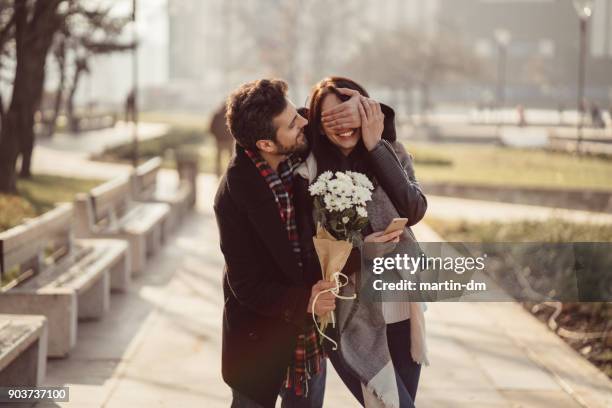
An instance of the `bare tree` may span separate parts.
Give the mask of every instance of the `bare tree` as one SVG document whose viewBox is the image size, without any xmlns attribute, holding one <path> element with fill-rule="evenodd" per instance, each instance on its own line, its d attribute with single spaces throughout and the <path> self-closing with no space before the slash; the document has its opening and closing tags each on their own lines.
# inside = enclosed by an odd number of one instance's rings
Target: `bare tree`
<svg viewBox="0 0 612 408">
<path fill-rule="evenodd" d="M 74 58 L 72 79 L 66 102 L 66 110 L 70 131 L 79 132 L 78 120 L 75 116 L 75 106 L 74 99 L 83 74 L 89 72 L 91 59 L 99 55 L 128 51 L 134 48 L 136 44 L 124 41 L 120 37 L 131 18 L 111 16 L 109 8 L 102 8 L 91 10 L 82 7 L 68 20 L 69 34 L 67 45 Z"/>
<path fill-rule="evenodd" d="M 61 108 L 65 90 L 66 78 L 66 56 L 67 58 L 66 35 L 65 31 L 57 35 L 52 51 L 54 59 L 57 65 L 59 78 L 57 89 L 54 96 L 53 108 L 52 115 L 46 123 L 46 133 L 48 137 L 51 137 L 55 132 L 59 115 Z"/>
<path fill-rule="evenodd" d="M 60 28 L 63 16 L 59 6 L 63 3 L 70 3 L 70 0 L 39 0 L 35 1 L 21 0 L 13 0 L 12 5 L 15 22 L 14 35 L 16 66 L 11 101 L 10 105 L 4 119 L 0 141 L 0 192 L 16 192 L 16 173 L 15 166 L 18 155 L 22 153 L 22 169 L 21 174 L 25 177 L 29 176 L 31 154 L 34 143 L 34 117 L 43 89 L 46 57 L 52 43 L 54 33 Z"/>
<path fill-rule="evenodd" d="M 15 64 L 11 100 L 8 110 L 0 109 L 3 113 L 0 137 L 0 192 L 16 193 L 16 164 L 18 156 L 22 155 L 20 176 L 30 177 L 31 156 L 35 141 L 34 126 L 34 117 L 39 105 L 44 86 L 46 61 L 56 33 L 62 29 L 68 19 L 81 15 L 90 24 L 83 32 L 88 34 L 78 38 L 81 44 L 87 51 L 88 55 L 107 52 L 120 46 L 115 43 L 109 43 L 108 38 L 99 34 L 100 31 L 115 33 L 115 27 L 124 26 L 115 21 L 109 22 L 107 18 L 108 11 L 97 9 L 91 10 L 83 5 L 86 1 L 72 0 L 0 0 L 0 51 L 5 52 L 7 44 L 13 44 Z"/>
<path fill-rule="evenodd" d="M 14 37 L 15 21 L 15 14 L 13 11 L 12 2 L 9 0 L 0 0 L 0 76 L 6 68 L 6 62 L 10 59 L 12 52 L 10 45 L 11 41 Z M 0 92 L 0 129 L 2 128 L 5 116 L 5 109 L 3 96 Z M 0 77 L 0 81 L 4 80 Z"/>
<path fill-rule="evenodd" d="M 350 61 L 350 70 L 367 81 L 391 89 L 401 89 L 414 88 L 419 89 L 421 96 L 420 110 L 423 115 L 429 110 L 431 104 L 430 97 L 431 85 L 453 82 L 479 75 L 482 69 L 479 59 L 468 49 L 457 35 L 443 31 L 434 36 L 430 36 L 404 27 L 391 30 L 377 30 L 365 41 L 363 41 L 359 51 Z"/>
<path fill-rule="evenodd" d="M 295 89 L 297 82 L 297 73 L 298 67 L 297 60 L 300 42 L 299 34 L 304 16 L 301 9 L 301 4 L 293 0 L 270 0 L 252 3 L 243 3 L 238 7 L 234 7 L 233 11 L 247 34 L 243 39 L 251 43 L 250 49 L 251 53 L 245 56 L 256 60 L 265 67 L 268 75 L 279 76 L 287 81 L 291 89 Z"/>
<path fill-rule="evenodd" d="M 314 83 L 327 76 L 340 74 L 344 71 L 347 60 L 350 56 L 351 48 L 358 38 L 358 34 L 362 33 L 365 27 L 362 21 L 364 6 L 364 0 L 356 0 L 349 2 L 331 2 L 324 0 L 311 0 L 309 4 L 308 13 L 310 17 L 303 40 L 309 40 L 310 52 L 308 63 L 308 68 L 305 73 L 308 83 Z"/>
<path fill-rule="evenodd" d="M 263 0 L 255 2 L 242 2 L 233 6 L 231 12 L 235 18 L 234 30 L 240 32 L 236 37 L 249 46 L 240 54 L 241 64 L 231 63 L 233 69 L 242 69 L 245 65 L 263 67 L 257 74 L 277 76 L 287 81 L 291 90 L 297 93 L 300 89 L 300 85 L 309 85 L 325 76 L 334 74 L 341 70 L 348 55 L 347 44 L 355 41 L 355 34 L 359 32 L 358 25 L 363 0 L 356 0 L 349 2 L 331 2 L 323 0 L 307 0 L 300 2 L 293 0 Z"/>
<path fill-rule="evenodd" d="M 130 21 L 130 18 L 112 16 L 108 7 L 91 10 L 81 5 L 77 4 L 72 12 L 67 16 L 62 29 L 56 36 L 56 42 L 54 48 L 54 54 L 59 70 L 59 82 L 54 103 L 54 111 L 49 124 L 49 135 L 54 131 L 63 99 L 66 99 L 66 111 L 69 127 L 72 132 L 79 132 L 78 119 L 75 113 L 75 105 L 74 100 L 83 74 L 88 73 L 91 59 L 97 55 L 130 50 L 136 45 L 132 43 L 123 41 L 119 38 Z M 67 81 L 68 64 L 72 67 L 71 81 Z"/>
</svg>

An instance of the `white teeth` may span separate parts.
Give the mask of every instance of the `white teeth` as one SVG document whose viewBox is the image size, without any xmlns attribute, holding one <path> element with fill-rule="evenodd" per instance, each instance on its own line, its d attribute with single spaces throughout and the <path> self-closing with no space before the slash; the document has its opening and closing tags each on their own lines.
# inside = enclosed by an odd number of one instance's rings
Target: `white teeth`
<svg viewBox="0 0 612 408">
<path fill-rule="evenodd" d="M 352 135 L 353 133 L 352 129 L 351 131 L 343 132 L 345 133 L 340 133 L 339 136 L 344 137 L 348 137 Z"/>
</svg>

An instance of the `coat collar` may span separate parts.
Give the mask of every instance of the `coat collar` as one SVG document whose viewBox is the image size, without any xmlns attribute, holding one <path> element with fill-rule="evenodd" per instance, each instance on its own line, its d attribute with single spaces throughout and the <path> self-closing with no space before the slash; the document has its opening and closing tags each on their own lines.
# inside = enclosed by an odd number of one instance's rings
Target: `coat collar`
<svg viewBox="0 0 612 408">
<path fill-rule="evenodd" d="M 236 153 L 228 168 L 227 177 L 227 184 L 229 192 L 239 206 L 245 209 L 249 220 L 260 238 L 274 258 L 277 264 L 290 279 L 297 283 L 301 280 L 302 274 L 292 247 L 289 241 L 286 228 L 280 217 L 278 206 L 272 191 L 251 160 L 240 146 L 236 146 Z"/>
</svg>

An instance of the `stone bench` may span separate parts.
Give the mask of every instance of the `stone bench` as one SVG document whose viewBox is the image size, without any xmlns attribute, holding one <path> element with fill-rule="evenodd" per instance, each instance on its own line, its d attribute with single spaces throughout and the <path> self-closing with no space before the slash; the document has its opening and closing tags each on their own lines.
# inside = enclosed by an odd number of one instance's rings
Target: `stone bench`
<svg viewBox="0 0 612 408">
<path fill-rule="evenodd" d="M 0 312 L 7 313 L 44 315 L 49 323 L 49 356 L 64 357 L 76 343 L 77 319 L 99 319 L 108 311 L 110 302 L 110 289 L 126 290 L 130 280 L 129 251 L 127 243 L 121 240 L 93 239 L 74 240 L 72 224 L 74 214 L 72 204 L 62 204 L 51 211 L 0 234 L 1 254 L 0 262 L 3 282 L 0 292 Z"/>
<path fill-rule="evenodd" d="M 131 258 L 131 267 L 132 273 L 138 273 L 144 271 L 147 257 L 152 256 L 159 251 L 165 238 L 165 232 L 170 212 L 170 205 L 163 203 L 140 203 L 132 200 L 130 177 L 120 177 L 105 183 L 93 189 L 88 193 L 77 194 L 75 202 L 75 231 L 78 238 L 114 238 L 123 239 L 129 242 Z"/>
<path fill-rule="evenodd" d="M 132 176 L 132 181 L 133 195 L 138 201 L 165 203 L 169 205 L 171 209 L 169 220 L 169 229 L 176 229 L 185 216 L 191 210 L 191 200 L 192 188 L 190 183 L 185 180 L 180 180 L 178 186 L 172 186 L 166 187 L 157 182 L 158 174 L 161 167 L 162 161 L 159 157 L 155 157 L 137 167 Z"/>
<path fill-rule="evenodd" d="M 0 314 L 0 387 L 30 387 L 42 385 L 46 370 L 47 346 L 47 321 L 44 316 L 24 315 L 8 315 Z"/>
</svg>

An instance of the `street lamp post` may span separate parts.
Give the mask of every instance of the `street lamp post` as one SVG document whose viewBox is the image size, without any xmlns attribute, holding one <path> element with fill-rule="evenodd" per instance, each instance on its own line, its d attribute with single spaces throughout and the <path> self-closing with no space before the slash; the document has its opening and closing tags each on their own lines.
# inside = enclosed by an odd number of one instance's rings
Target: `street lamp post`
<svg viewBox="0 0 612 408">
<path fill-rule="evenodd" d="M 580 35 L 579 52 L 578 80 L 577 99 L 577 109 L 579 116 L 577 123 L 577 142 L 576 149 L 577 153 L 581 153 L 581 148 L 583 136 L 583 132 L 585 107 L 584 94 L 586 70 L 587 44 L 588 22 L 593 12 L 593 0 L 574 0 L 573 3 L 579 18 Z"/>
<path fill-rule="evenodd" d="M 132 60 L 132 86 L 133 110 L 132 114 L 133 118 L 132 139 L 132 164 L 135 169 L 138 165 L 139 159 L 138 124 L 139 109 L 138 100 L 138 46 L 137 29 L 136 24 L 137 0 L 132 0 L 132 31 L 133 37 Z"/>
<path fill-rule="evenodd" d="M 497 101 L 498 109 L 502 109 L 505 103 L 506 74 L 507 62 L 508 46 L 511 40 L 511 35 L 508 30 L 500 28 L 495 30 L 494 34 L 498 47 L 498 67 L 497 90 Z"/>
</svg>

